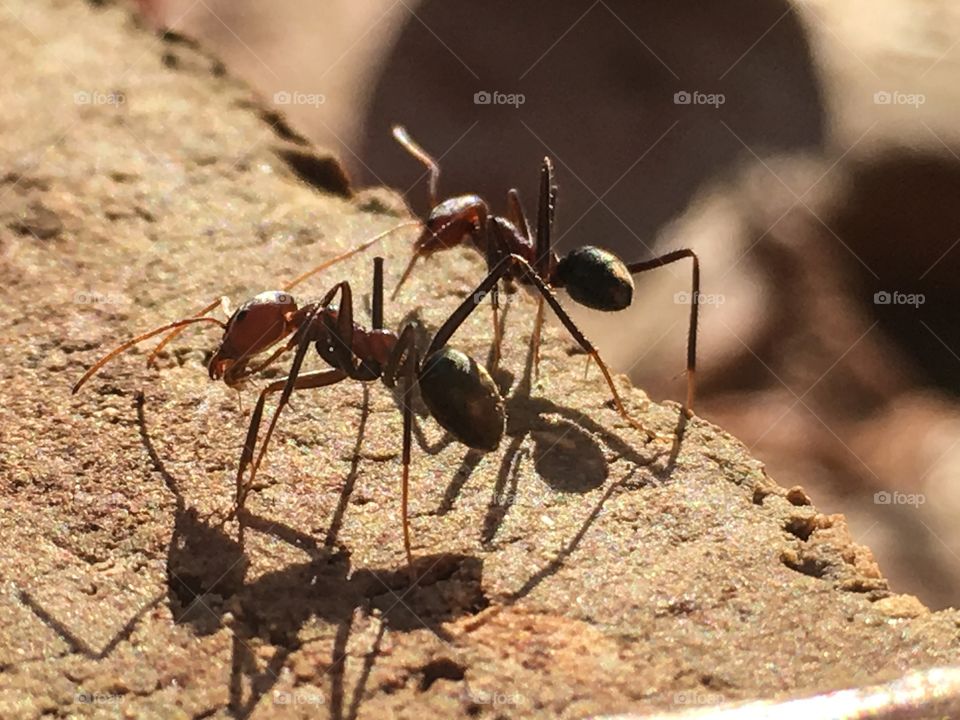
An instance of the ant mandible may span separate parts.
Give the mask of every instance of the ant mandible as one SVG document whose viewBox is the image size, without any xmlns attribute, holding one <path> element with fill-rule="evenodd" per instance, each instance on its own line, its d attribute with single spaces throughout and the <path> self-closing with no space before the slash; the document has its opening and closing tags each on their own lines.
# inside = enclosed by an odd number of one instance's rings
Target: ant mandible
<svg viewBox="0 0 960 720">
<path fill-rule="evenodd" d="M 624 310 L 632 304 L 634 275 L 688 258 L 692 259 L 692 287 L 687 346 L 687 391 L 683 408 L 686 416 L 692 416 L 694 404 L 700 270 L 698 256 L 690 249 L 675 250 L 644 261 L 626 263 L 611 252 L 594 246 L 581 246 L 561 258 L 554 252 L 551 240 L 557 193 L 551 160 L 545 156 L 541 170 L 536 235 L 533 239 L 517 190 L 512 188 L 507 195 L 507 217 L 492 214 L 486 201 L 476 194 L 460 195 L 438 203 L 439 164 L 400 126 L 394 126 L 392 135 L 408 152 L 428 168 L 428 187 L 431 210 L 414 245 L 414 252 L 393 294 L 395 298 L 419 259 L 468 242 L 486 257 L 489 272 L 493 272 L 507 256 L 519 256 L 548 288 L 564 288 L 573 301 L 590 308 L 610 312 Z M 534 360 L 534 373 L 538 372 L 539 350 L 545 296 L 541 293 L 531 342 Z M 530 286 L 534 277 L 512 261 L 500 272 L 501 278 Z M 491 296 L 494 314 L 494 361 L 499 355 L 500 338 L 495 285 Z"/>
</svg>

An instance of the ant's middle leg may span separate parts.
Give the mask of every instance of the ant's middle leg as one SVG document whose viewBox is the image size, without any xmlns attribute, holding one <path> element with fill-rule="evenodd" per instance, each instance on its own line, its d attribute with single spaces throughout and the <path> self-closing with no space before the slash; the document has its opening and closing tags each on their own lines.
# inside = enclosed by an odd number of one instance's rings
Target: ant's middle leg
<svg viewBox="0 0 960 720">
<path fill-rule="evenodd" d="M 553 261 L 552 234 L 557 192 L 553 177 L 553 167 L 549 157 L 545 157 L 541 168 L 538 206 L 534 269 L 541 278 L 549 278 L 553 270 Z M 535 380 L 539 378 L 540 346 L 544 316 L 544 298 L 542 294 L 537 300 L 537 312 L 531 340 L 531 346 L 533 357 L 533 371 Z"/>
</svg>

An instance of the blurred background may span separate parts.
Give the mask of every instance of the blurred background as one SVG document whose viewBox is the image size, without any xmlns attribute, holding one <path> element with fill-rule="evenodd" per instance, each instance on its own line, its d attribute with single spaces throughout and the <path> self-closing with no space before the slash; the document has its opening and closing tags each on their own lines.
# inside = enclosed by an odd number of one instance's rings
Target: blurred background
<svg viewBox="0 0 960 720">
<path fill-rule="evenodd" d="M 871 546 L 896 590 L 914 593 L 934 609 L 960 603 L 960 326 L 952 302 L 960 284 L 960 85 L 960 6 L 948 0 L 729 0 L 725 3 L 583 0 L 547 4 L 533 1 L 297 0 L 137 0 L 146 23 L 195 36 L 285 113 L 298 130 L 341 156 L 356 184 L 397 187 L 418 212 L 427 209 L 422 169 L 392 141 L 388 128 L 398 122 L 442 161 L 441 195 L 477 191 L 502 212 L 506 190 L 514 185 L 533 208 L 539 162 L 546 153 L 555 159 L 560 187 L 557 223 L 561 249 L 596 243 L 635 261 L 674 247 L 695 247 L 704 265 L 699 413 L 741 438 L 782 486 L 803 485 L 823 512 L 845 512 L 857 541 Z M 611 316 L 568 306 L 611 363 L 658 399 L 682 400 L 686 307 L 675 295 L 689 290 L 689 268 L 680 265 L 639 276 L 633 308 Z"/>
</svg>

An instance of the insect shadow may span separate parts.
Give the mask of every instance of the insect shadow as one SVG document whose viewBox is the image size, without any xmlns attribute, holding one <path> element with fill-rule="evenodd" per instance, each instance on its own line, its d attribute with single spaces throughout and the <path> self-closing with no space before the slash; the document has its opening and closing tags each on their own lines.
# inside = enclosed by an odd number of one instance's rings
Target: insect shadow
<svg viewBox="0 0 960 720">
<path fill-rule="evenodd" d="M 481 532 L 481 541 L 486 545 L 493 541 L 517 494 L 521 462 L 531 454 L 537 475 L 558 492 L 583 494 L 602 486 L 609 479 L 609 467 L 603 446 L 638 467 L 649 467 L 659 460 L 663 453 L 646 455 L 585 413 L 559 404 L 545 397 L 531 395 L 536 350 L 532 346 L 528 348 L 523 374 L 514 388 L 515 376 L 500 365 L 491 373 L 506 401 L 508 446 L 502 458 Z M 485 454 L 469 449 L 449 484 L 434 514 L 444 515 L 452 510 L 460 493 Z M 657 479 L 663 479 L 671 473 L 679 453 L 688 420 L 685 413 L 680 410 L 668 461 L 656 475 Z M 512 303 L 506 303 L 500 317 L 501 337 Z M 497 350 L 491 345 L 488 364 L 492 364 Z M 523 446 L 529 436 L 533 449 L 528 450 Z"/>
<path fill-rule="evenodd" d="M 472 555 L 446 554 L 418 557 L 411 568 L 351 568 L 349 553 L 337 544 L 337 537 L 357 475 L 358 451 L 323 542 L 290 526 L 245 511 L 241 521 L 250 531 L 268 534 L 306 553 L 308 560 L 248 579 L 249 563 L 242 544 L 228 535 L 220 521 L 204 517 L 188 506 L 177 481 L 166 468 L 150 437 L 142 393 L 135 399 L 141 440 L 154 466 L 175 499 L 174 527 L 167 555 L 167 600 L 176 623 L 188 625 L 200 636 L 229 626 L 232 633 L 231 675 L 228 682 L 229 712 L 235 718 L 248 718 L 275 687 L 291 655 L 313 641 L 300 641 L 300 631 L 314 618 L 334 626 L 333 646 L 327 671 L 330 692 L 322 698 L 333 718 L 356 718 L 387 629 L 402 633 L 425 628 L 446 639 L 443 624 L 481 611 L 490 604 L 482 588 L 483 560 Z M 579 413 L 544 399 L 529 397 L 529 379 L 532 357 L 528 357 L 525 375 L 510 401 L 514 406 L 511 440 L 493 496 L 503 496 L 509 482 L 515 491 L 517 459 L 527 433 L 534 437 L 534 460 L 539 473 L 557 488 L 567 492 L 585 492 L 602 484 L 609 476 L 602 450 L 593 436 L 601 437 L 608 447 L 642 467 L 656 460 L 637 453 L 631 445 Z M 505 600 L 514 603 L 560 569 L 599 516 L 603 505 L 614 493 L 634 482 L 635 469 L 627 478 L 610 485 L 571 542 Z M 131 635 L 141 618 L 162 599 L 163 593 L 136 613 L 103 649 L 95 651 L 49 614 L 25 592 L 20 599 L 66 640 L 74 651 L 100 660 Z M 594 469 L 581 484 L 564 485 L 562 477 L 581 476 L 562 461 L 548 459 L 548 448 L 538 457 L 538 445 L 553 439 L 558 427 L 539 418 L 548 413 L 562 417 L 561 427 L 575 437 L 571 445 Z M 346 683 L 347 645 L 359 617 L 379 617 L 379 627 L 348 699 Z M 506 510 L 492 502 L 483 534 L 492 539 Z M 365 394 L 356 448 L 362 443 L 367 420 L 368 398 Z M 251 649 L 252 643 L 273 645 L 273 653 L 263 665 L 262 654 Z"/>
<path fill-rule="evenodd" d="M 137 404 L 141 441 L 176 502 L 176 514 L 167 565 L 170 610 L 176 622 L 189 625 L 199 635 L 213 633 L 226 623 L 226 601 L 230 601 L 232 641 L 231 675 L 229 682 L 229 709 L 233 717 L 247 718 L 273 689 L 290 655 L 302 646 L 298 633 L 311 619 L 318 618 L 336 626 L 331 659 L 327 671 L 330 681 L 329 695 L 322 698 L 334 718 L 355 719 L 386 628 L 402 633 L 426 628 L 445 638 L 442 625 L 463 615 L 474 614 L 488 606 L 482 590 L 482 561 L 469 555 L 446 554 L 418 557 L 411 568 L 351 568 L 348 552 L 337 545 L 336 538 L 356 479 L 359 452 L 347 479 L 324 542 L 287 525 L 243 510 L 242 524 L 250 531 L 268 534 L 308 554 L 309 560 L 263 574 L 251 582 L 247 577 L 249 564 L 241 543 L 226 534 L 220 521 L 201 519 L 194 509 L 188 509 L 174 477 L 166 469 L 150 438 L 141 395 Z M 381 625 L 348 703 L 345 682 L 347 646 L 357 610 L 368 616 L 376 612 Z M 261 640 L 276 648 L 262 669 L 250 645 Z M 356 447 L 362 444 L 368 405 L 366 394 Z"/>
</svg>

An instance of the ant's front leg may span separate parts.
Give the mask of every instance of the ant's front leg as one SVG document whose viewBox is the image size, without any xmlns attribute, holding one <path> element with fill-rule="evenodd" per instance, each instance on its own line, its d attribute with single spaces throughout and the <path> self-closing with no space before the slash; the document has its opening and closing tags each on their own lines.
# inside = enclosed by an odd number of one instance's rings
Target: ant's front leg
<svg viewBox="0 0 960 720">
<path fill-rule="evenodd" d="M 235 517 L 242 509 L 247 495 L 255 480 L 256 472 L 261 463 L 280 412 L 286 401 L 282 400 L 274 414 L 257 461 L 251 472 L 250 480 L 244 483 L 243 474 L 252 461 L 264 409 L 266 398 L 271 394 L 285 390 L 290 377 L 272 382 L 261 392 L 251 418 L 239 463 L 236 479 L 236 490 L 235 507 L 229 517 Z M 292 389 L 299 390 L 329 386 L 347 378 L 346 374 L 338 370 L 329 370 L 308 373 L 296 378 Z"/>
<path fill-rule="evenodd" d="M 290 346 L 296 341 L 296 352 L 287 378 L 273 382 L 263 390 L 253 413 L 239 464 L 236 481 L 237 487 L 237 506 L 234 511 L 233 516 L 241 509 L 246 496 L 255 479 L 256 473 L 264 456 L 281 411 L 288 402 L 293 390 L 297 388 L 301 366 L 311 343 L 317 340 L 320 334 L 326 334 L 320 324 L 319 316 L 331 301 L 339 286 L 337 286 L 326 295 L 321 303 L 311 308 L 291 341 Z M 273 416 L 256 462 L 252 468 L 249 481 L 243 482 L 243 473 L 252 460 L 266 396 L 277 391 L 283 391 Z M 305 383 L 316 382 L 321 384 L 306 384 L 302 387 L 318 387 L 335 383 L 345 378 L 347 374 L 340 369 L 307 374 L 303 379 Z M 326 378 L 326 383 L 317 379 Z"/>
<path fill-rule="evenodd" d="M 692 277 L 690 302 L 691 306 L 689 318 L 687 348 L 687 386 L 686 399 L 683 409 L 687 417 L 693 417 L 693 410 L 695 391 L 696 354 L 698 326 L 698 310 L 700 295 L 700 268 L 698 256 L 691 249 L 679 249 L 648 260 L 627 265 L 627 269 L 632 275 L 662 267 L 687 258 L 692 259 Z"/>
</svg>

